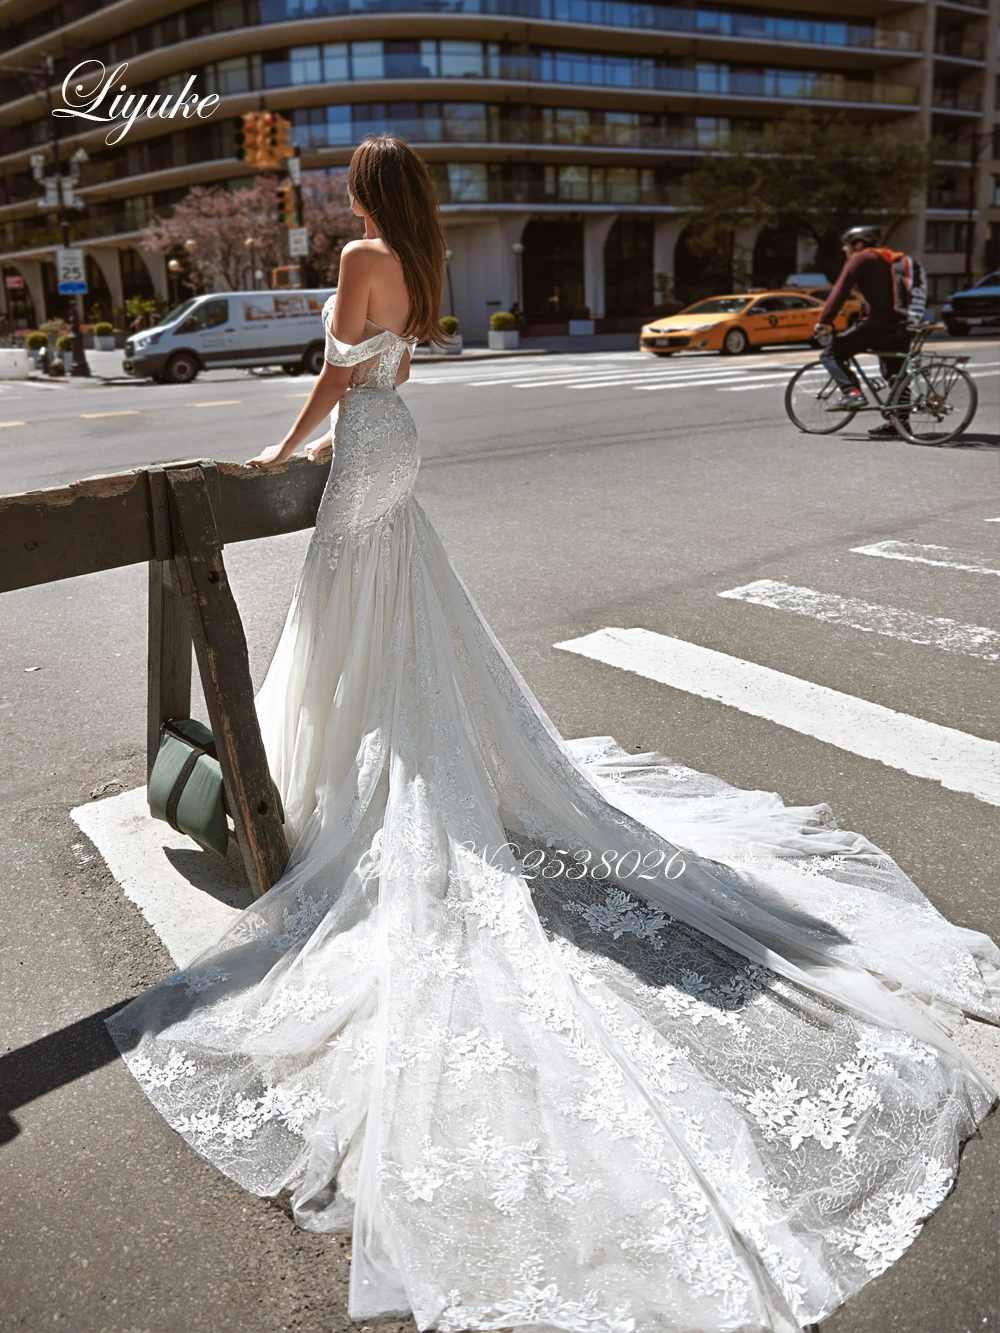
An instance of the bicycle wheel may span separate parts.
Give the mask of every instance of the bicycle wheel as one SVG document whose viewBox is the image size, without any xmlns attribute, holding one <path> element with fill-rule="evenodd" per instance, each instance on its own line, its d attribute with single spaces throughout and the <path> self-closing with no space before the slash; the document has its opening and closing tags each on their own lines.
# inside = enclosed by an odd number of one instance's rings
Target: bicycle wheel
<svg viewBox="0 0 1000 1333">
<path fill-rule="evenodd" d="M 822 363 L 817 361 L 800 368 L 789 381 L 785 393 L 785 409 L 788 416 L 800 431 L 813 434 L 830 434 L 839 431 L 854 417 L 857 409 L 837 411 L 829 405 L 838 399 L 841 392 Z"/>
<path fill-rule="evenodd" d="M 978 393 L 975 383 L 962 368 L 949 361 L 927 361 L 912 368 L 910 374 L 894 388 L 886 418 L 894 424 L 899 434 L 912 443 L 945 446 L 954 443 L 972 421 L 978 407 Z"/>
</svg>

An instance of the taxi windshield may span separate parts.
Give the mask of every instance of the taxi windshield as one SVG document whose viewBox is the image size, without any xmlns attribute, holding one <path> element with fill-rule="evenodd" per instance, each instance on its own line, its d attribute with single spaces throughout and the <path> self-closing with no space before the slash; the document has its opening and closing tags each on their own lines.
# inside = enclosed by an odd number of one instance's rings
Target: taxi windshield
<svg viewBox="0 0 1000 1333">
<path fill-rule="evenodd" d="M 721 297 L 705 300 L 689 307 L 681 313 L 688 314 L 735 314 L 741 312 L 748 302 L 748 298 L 744 296 Z"/>
</svg>

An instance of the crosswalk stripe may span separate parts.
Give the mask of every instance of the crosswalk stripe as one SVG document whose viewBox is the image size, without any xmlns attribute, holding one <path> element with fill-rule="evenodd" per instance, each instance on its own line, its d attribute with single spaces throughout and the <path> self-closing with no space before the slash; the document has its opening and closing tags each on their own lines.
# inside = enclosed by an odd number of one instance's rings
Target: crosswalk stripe
<svg viewBox="0 0 1000 1333">
<path fill-rule="evenodd" d="M 746 373 L 732 372 L 726 376 L 717 376 L 710 379 L 702 377 L 686 379 L 679 383 L 675 382 L 663 384 L 632 386 L 637 388 L 654 389 L 708 385 L 710 387 L 718 387 L 722 390 L 748 378 Z M 773 387 L 778 383 L 784 383 L 788 378 L 788 374 L 778 374 L 770 377 L 754 376 L 754 384 L 745 386 L 740 382 L 738 387 Z M 768 384 L 761 383 L 766 378 Z"/>
<path fill-rule="evenodd" d="M 900 608 L 869 603 L 857 598 L 846 597 L 767 579 L 761 579 L 739 587 L 719 592 L 718 596 L 800 615 L 919 645 L 930 646 L 992 662 L 1000 661 L 1000 632 L 985 627 L 966 624 L 944 617 L 928 616 Z"/>
<path fill-rule="evenodd" d="M 734 656 L 640 628 L 606 628 L 554 646 L 700 697 L 709 699 L 913 776 L 939 782 L 943 787 L 1000 807 L 1000 744 L 870 702 Z"/>
<path fill-rule="evenodd" d="M 1000 569 L 980 563 L 979 557 L 953 551 L 941 545 L 909 543 L 889 540 L 850 549 L 852 553 L 956 569 L 961 571 L 1000 576 Z"/>
</svg>

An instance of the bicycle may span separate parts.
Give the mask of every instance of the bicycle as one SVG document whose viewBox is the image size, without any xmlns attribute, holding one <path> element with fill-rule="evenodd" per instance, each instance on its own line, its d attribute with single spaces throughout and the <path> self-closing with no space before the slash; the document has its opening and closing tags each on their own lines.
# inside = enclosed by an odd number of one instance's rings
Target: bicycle
<svg viewBox="0 0 1000 1333">
<path fill-rule="evenodd" d="M 882 377 L 867 375 L 855 356 L 849 363 L 866 398 L 860 406 L 843 410 L 832 404 L 840 400 L 841 390 L 821 361 L 806 364 L 795 373 L 786 388 L 784 403 L 787 416 L 802 433 L 833 434 L 847 426 L 860 412 L 878 413 L 883 420 L 891 423 L 902 438 L 914 444 L 951 445 L 969 426 L 978 408 L 978 394 L 975 383 L 963 368 L 970 356 L 922 355 L 923 346 L 930 333 L 944 328 L 939 324 L 923 324 L 917 329 L 908 353 L 882 353 L 902 357 L 902 364 L 889 384 Z"/>
</svg>

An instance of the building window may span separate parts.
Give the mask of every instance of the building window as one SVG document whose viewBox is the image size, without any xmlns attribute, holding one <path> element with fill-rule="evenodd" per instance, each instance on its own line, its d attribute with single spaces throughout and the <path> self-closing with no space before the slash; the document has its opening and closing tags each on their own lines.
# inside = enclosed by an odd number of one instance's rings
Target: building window
<svg viewBox="0 0 1000 1333">
<path fill-rule="evenodd" d="M 1000 207 L 1000 173 L 993 173 L 990 177 L 990 181 L 988 201 L 988 206 L 993 207 Z"/>
<path fill-rule="evenodd" d="M 483 163 L 448 163 L 447 168 L 449 197 L 451 202 L 486 202 L 488 197 L 487 166 Z"/>
<path fill-rule="evenodd" d="M 932 221 L 927 224 L 925 246 L 926 251 L 930 253 L 962 253 L 966 247 L 967 224 L 963 222 L 945 221 Z"/>
</svg>

